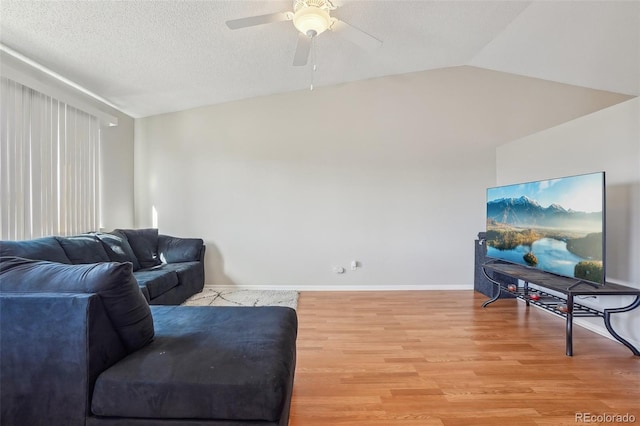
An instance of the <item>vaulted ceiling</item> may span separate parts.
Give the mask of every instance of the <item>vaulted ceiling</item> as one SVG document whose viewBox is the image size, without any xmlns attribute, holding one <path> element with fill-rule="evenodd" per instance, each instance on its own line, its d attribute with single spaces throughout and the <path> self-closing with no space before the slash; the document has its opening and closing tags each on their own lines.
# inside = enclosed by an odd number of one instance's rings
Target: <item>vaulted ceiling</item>
<svg viewBox="0 0 640 426">
<path fill-rule="evenodd" d="M 232 30 L 225 25 L 226 20 L 292 10 L 291 0 L 255 1 L 232 0 L 192 1 L 26 1 L 1 0 L 0 5 L 0 42 L 9 49 L 27 57 L 95 93 L 135 118 L 248 98 L 309 89 L 311 83 L 318 87 L 393 75 L 467 65 L 595 89 L 636 96 L 640 93 L 640 1 L 357 1 L 342 0 L 332 15 L 382 40 L 382 48 L 364 50 L 338 31 L 327 31 L 317 37 L 314 50 L 317 69 L 314 73 L 311 66 L 292 67 L 298 32 L 289 21 Z"/>
</svg>

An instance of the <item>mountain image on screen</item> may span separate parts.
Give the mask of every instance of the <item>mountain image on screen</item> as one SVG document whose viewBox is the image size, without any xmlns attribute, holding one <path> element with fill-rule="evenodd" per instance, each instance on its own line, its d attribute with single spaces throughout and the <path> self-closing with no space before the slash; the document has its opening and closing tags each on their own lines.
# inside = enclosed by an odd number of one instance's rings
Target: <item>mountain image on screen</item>
<svg viewBox="0 0 640 426">
<path fill-rule="evenodd" d="M 553 273 L 599 283 L 604 283 L 603 249 L 604 245 L 604 173 L 591 174 L 492 188 L 487 189 L 487 256 L 536 268 Z"/>
<path fill-rule="evenodd" d="M 487 215 L 488 219 L 501 223 L 517 226 L 559 228 L 592 231 L 600 231 L 602 224 L 602 211 L 589 213 L 585 212 L 574 211 L 570 209 L 566 209 L 558 204 L 552 204 L 547 207 L 543 207 L 536 201 L 531 199 L 526 196 L 522 196 L 516 199 L 512 198 L 495 200 L 488 202 L 487 207 Z"/>
</svg>

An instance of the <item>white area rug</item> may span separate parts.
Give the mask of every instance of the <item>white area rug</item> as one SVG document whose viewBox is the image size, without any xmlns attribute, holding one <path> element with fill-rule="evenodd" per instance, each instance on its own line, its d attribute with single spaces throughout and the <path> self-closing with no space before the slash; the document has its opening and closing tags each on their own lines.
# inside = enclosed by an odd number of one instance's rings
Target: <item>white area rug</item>
<svg viewBox="0 0 640 426">
<path fill-rule="evenodd" d="M 284 306 L 296 309 L 299 295 L 298 291 L 286 290 L 256 290 L 236 289 L 219 290 L 205 287 L 202 292 L 193 296 L 183 303 L 183 305 L 190 306 Z"/>
</svg>

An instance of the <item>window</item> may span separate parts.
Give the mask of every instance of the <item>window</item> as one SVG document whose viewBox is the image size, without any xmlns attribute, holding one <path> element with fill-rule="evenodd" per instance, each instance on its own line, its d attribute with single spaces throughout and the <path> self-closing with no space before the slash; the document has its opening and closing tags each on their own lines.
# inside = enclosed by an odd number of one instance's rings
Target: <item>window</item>
<svg viewBox="0 0 640 426">
<path fill-rule="evenodd" d="M 31 239 L 47 235 L 68 235 L 97 230 L 99 225 L 100 125 L 98 118 L 63 102 L 2 76 L 0 80 L 0 139 L 0 239 L 9 240 Z"/>
</svg>

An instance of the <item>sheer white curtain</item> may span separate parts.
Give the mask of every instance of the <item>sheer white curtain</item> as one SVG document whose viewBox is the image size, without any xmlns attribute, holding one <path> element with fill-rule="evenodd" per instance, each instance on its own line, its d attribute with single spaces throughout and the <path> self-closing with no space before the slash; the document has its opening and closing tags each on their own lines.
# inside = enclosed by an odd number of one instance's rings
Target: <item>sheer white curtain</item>
<svg viewBox="0 0 640 426">
<path fill-rule="evenodd" d="M 99 225 L 99 185 L 100 123 L 96 117 L 2 76 L 0 91 L 0 129 L 1 133 L 0 170 L 0 239 L 9 240 L 29 239 L 49 235 L 69 235 L 96 230 Z"/>
</svg>

